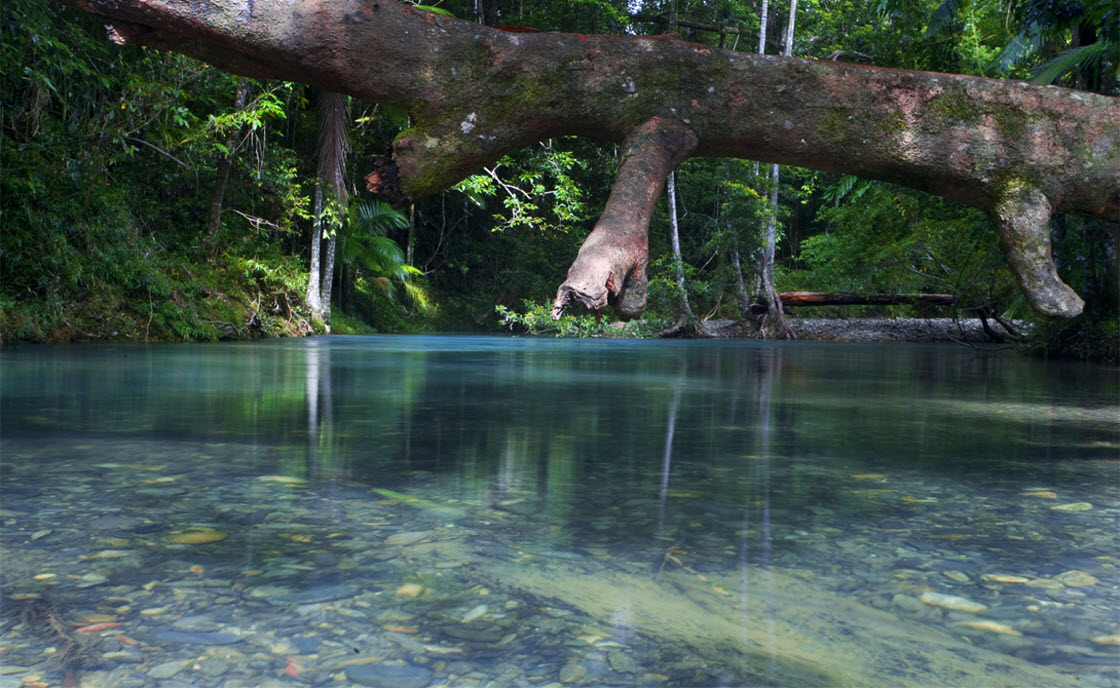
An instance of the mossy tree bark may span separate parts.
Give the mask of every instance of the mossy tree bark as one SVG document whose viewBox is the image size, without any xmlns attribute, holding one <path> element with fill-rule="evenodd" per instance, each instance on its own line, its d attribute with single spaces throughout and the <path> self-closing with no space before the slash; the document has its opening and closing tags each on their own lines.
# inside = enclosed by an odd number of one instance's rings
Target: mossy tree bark
<svg viewBox="0 0 1120 688">
<path fill-rule="evenodd" d="M 409 7 L 392 0 L 293 0 L 285 2 L 162 0 L 62 0 L 110 21 L 114 39 L 178 51 L 245 76 L 293 80 L 409 110 L 415 124 L 396 139 L 390 153 L 368 178 L 371 188 L 401 203 L 445 189 L 512 150 L 557 135 L 587 135 L 624 143 L 655 119 L 695 142 L 684 155 L 745 158 L 847 173 L 906 185 L 989 211 L 1018 281 L 1036 312 L 1057 318 L 1079 314 L 1083 302 L 1058 276 L 1050 257 L 1049 214 L 1072 213 L 1120 220 L 1120 99 L 1016 82 L 737 53 L 684 42 L 672 35 L 655 37 L 506 32 Z M 595 251 L 581 250 L 557 301 L 600 307 L 605 298 L 629 317 L 642 311 L 636 295 L 624 286 L 629 278 L 644 284 L 645 254 L 635 248 L 645 237 L 649 214 L 630 211 L 631 232 L 592 233 Z M 614 194 L 630 194 L 637 178 L 621 173 Z M 595 274 L 602 282 L 577 287 Z M 654 135 L 648 145 L 665 145 Z M 669 153 L 675 165 L 683 156 Z"/>
</svg>

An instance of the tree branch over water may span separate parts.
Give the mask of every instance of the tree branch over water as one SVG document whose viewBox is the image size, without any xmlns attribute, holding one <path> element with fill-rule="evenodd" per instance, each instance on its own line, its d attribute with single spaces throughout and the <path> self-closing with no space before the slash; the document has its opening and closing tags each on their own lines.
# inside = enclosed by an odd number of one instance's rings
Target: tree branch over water
<svg viewBox="0 0 1120 688">
<path fill-rule="evenodd" d="M 693 144 L 673 165 L 688 156 L 737 157 L 846 173 L 902 184 L 985 210 L 992 219 L 1011 268 L 1034 310 L 1047 317 L 1073 317 L 1084 303 L 1059 277 L 1050 253 L 1049 220 L 1053 212 L 1120 219 L 1120 100 L 1095 94 L 1017 82 L 740 53 L 684 42 L 673 34 L 659 37 L 506 32 L 385 0 L 196 3 L 189 0 L 63 0 L 112 22 L 112 38 L 181 52 L 245 76 L 301 81 L 328 90 L 407 109 L 414 121 L 368 178 L 370 189 L 400 204 L 443 190 L 521 146 L 559 135 L 583 135 L 624 143 L 654 118 L 686 131 Z M 596 308 L 606 290 L 629 317 L 644 310 L 644 298 L 623 299 L 618 281 L 644 273 L 643 254 L 630 245 L 645 238 L 650 214 L 637 212 L 617 251 L 627 254 L 623 264 L 611 264 L 605 250 L 595 259 L 581 251 L 576 263 L 604 279 L 574 300 Z M 614 194 L 633 180 L 621 174 Z"/>
</svg>

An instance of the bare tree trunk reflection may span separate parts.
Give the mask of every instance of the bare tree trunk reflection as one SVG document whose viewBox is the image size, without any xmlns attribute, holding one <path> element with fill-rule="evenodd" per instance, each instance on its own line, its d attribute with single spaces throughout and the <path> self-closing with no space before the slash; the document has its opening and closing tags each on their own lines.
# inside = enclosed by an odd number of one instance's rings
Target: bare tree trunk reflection
<svg viewBox="0 0 1120 688">
<path fill-rule="evenodd" d="M 662 536 L 666 513 L 667 501 L 672 460 L 672 448 L 677 418 L 686 371 L 684 360 L 682 359 L 680 372 L 673 384 L 673 399 L 671 403 L 668 417 L 661 473 L 661 481 L 659 495 L 658 536 Z"/>
<path fill-rule="evenodd" d="M 312 340 L 307 342 L 305 350 L 306 366 L 306 385 L 308 440 L 308 446 L 306 462 L 307 474 L 309 478 L 318 478 L 322 473 L 324 456 L 329 462 L 333 412 L 332 399 L 330 353 L 329 346 L 319 340 Z"/>
<path fill-rule="evenodd" d="M 757 501 L 760 509 L 759 544 L 758 562 L 753 562 L 750 541 L 752 521 L 751 511 L 754 506 L 748 498 L 743 510 L 739 555 L 740 575 L 740 595 L 745 605 L 751 594 L 751 565 L 756 563 L 762 574 L 762 587 L 765 598 L 765 632 L 771 650 L 768 672 L 772 683 L 776 678 L 776 608 L 774 604 L 773 557 L 771 519 L 771 478 L 773 413 L 771 404 L 775 379 L 781 378 L 783 349 L 778 348 L 759 350 L 753 383 L 756 394 L 755 426 L 758 431 L 758 452 L 755 474 L 758 481 Z M 749 619 L 744 625 L 744 643 L 748 639 L 755 619 Z"/>
</svg>

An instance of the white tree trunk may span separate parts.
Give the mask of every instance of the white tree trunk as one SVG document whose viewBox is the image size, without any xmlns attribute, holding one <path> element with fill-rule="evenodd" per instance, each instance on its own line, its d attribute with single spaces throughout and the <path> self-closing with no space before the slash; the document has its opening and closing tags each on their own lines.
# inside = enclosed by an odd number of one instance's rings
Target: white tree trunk
<svg viewBox="0 0 1120 688">
<path fill-rule="evenodd" d="M 335 231 L 331 235 L 326 248 L 326 254 L 323 260 L 320 294 L 322 317 L 327 326 L 327 332 L 331 331 L 329 327 L 331 315 L 331 299 L 335 266 L 336 246 L 339 232 Z"/>
<path fill-rule="evenodd" d="M 685 282 L 683 267 L 683 260 L 680 246 L 675 187 L 675 172 L 668 175 L 667 188 L 670 232 L 671 244 L 674 257 L 676 282 L 681 292 L 682 305 L 685 316 L 691 321 L 694 317 L 690 307 Z"/>
<path fill-rule="evenodd" d="M 320 249 L 322 237 L 322 229 L 321 220 L 323 205 L 323 194 L 321 186 L 317 186 L 314 197 L 313 206 L 313 223 L 310 250 L 310 262 L 308 284 L 305 300 L 313 316 L 321 317 L 320 282 Z"/>
<path fill-rule="evenodd" d="M 730 258 L 735 271 L 736 283 L 736 299 L 740 314 L 740 319 L 747 319 L 750 315 L 750 310 L 751 300 L 743 278 L 739 248 L 738 243 L 738 237 L 733 237 L 733 241 L 730 253 Z"/>
<path fill-rule="evenodd" d="M 766 329 L 777 338 L 789 339 L 795 336 L 785 317 L 781 301 L 775 286 L 774 279 L 777 230 L 778 198 L 780 182 L 780 166 L 774 163 L 770 173 L 771 186 L 770 203 L 771 211 L 767 224 L 760 269 L 761 289 L 767 304 Z M 791 56 L 797 4 L 797 0 L 791 0 L 789 20 L 786 31 L 782 55 Z M 764 53 L 764 34 L 760 39 L 760 54 Z M 764 1 L 764 13 L 768 7 Z M 765 17 L 762 21 L 763 28 L 766 22 Z"/>
</svg>

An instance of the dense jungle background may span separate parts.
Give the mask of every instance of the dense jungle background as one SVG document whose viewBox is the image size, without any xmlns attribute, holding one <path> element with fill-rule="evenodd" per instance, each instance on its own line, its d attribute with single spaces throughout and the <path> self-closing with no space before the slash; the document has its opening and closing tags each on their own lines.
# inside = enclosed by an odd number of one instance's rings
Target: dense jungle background
<svg viewBox="0 0 1120 688">
<path fill-rule="evenodd" d="M 324 332 L 551 331 L 573 335 L 618 331 L 588 315 L 567 315 L 556 325 L 546 318 L 552 296 L 607 198 L 617 163 L 615 146 L 584 139 L 556 139 L 529 147 L 443 193 L 395 211 L 370 198 L 361 179 L 408 121 L 408 114 L 297 84 L 246 80 L 176 54 L 112 44 L 98 21 L 44 0 L 7 0 L 1 7 L 0 339 L 4 342 L 99 340 L 211 340 Z M 1010 323 L 1032 318 L 1003 262 L 994 233 L 981 212 L 890 184 L 784 167 L 776 185 L 769 166 L 740 160 L 691 159 L 677 169 L 675 210 L 667 204 L 651 228 L 651 309 L 630 335 L 650 335 L 682 318 L 740 318 L 757 295 L 765 272 L 767 225 L 774 226 L 773 269 L 777 290 L 954 294 L 953 307 L 813 308 L 812 316 L 857 317 L 864 314 L 982 316 Z M 802 0 L 791 15 L 789 1 L 445 0 L 427 8 L 492 25 L 548 31 L 657 34 L 674 29 L 691 41 L 756 52 L 765 15 L 764 52 L 781 53 L 792 17 L 796 18 L 790 52 L 796 56 L 903 68 L 1024 79 L 1117 95 L 1120 11 L 1111 0 Z M 1116 224 L 1057 216 L 1053 230 L 1059 272 L 1087 300 L 1086 314 L 1073 321 L 1022 326 L 1020 345 L 1037 353 L 1116 360 L 1120 354 L 1120 299 Z M 679 257 L 669 240 L 672 210 L 681 228 Z"/>
</svg>

